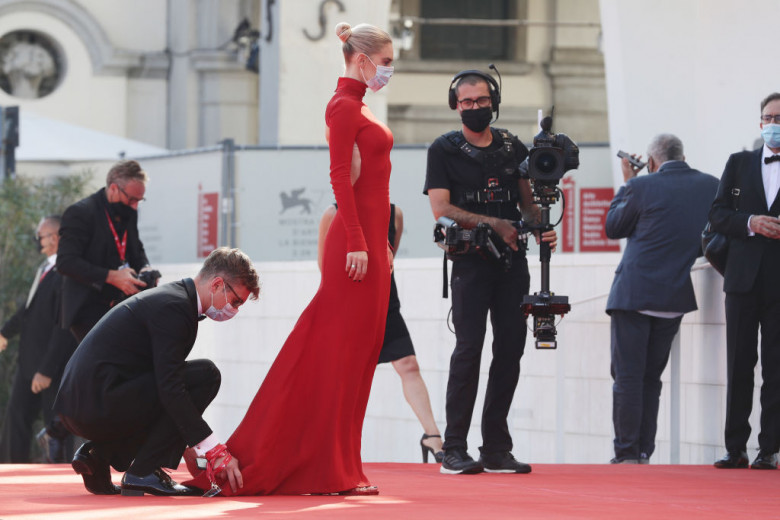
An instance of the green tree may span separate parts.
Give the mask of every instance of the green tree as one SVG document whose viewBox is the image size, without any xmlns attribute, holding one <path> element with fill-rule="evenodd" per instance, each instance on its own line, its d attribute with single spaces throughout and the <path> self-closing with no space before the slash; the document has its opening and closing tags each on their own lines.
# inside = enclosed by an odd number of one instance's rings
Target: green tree
<svg viewBox="0 0 780 520">
<path fill-rule="evenodd" d="M 34 239 L 36 227 L 42 217 L 53 214 L 61 214 L 69 205 L 85 196 L 85 192 L 93 174 L 89 170 L 74 175 L 44 179 L 34 179 L 22 176 L 4 180 L 0 186 L 0 268 L 0 324 L 4 323 L 25 302 L 31 279 L 42 259 Z M 18 354 L 18 338 L 13 338 L 4 352 L 0 353 L 0 428 L 4 417 Z"/>
</svg>

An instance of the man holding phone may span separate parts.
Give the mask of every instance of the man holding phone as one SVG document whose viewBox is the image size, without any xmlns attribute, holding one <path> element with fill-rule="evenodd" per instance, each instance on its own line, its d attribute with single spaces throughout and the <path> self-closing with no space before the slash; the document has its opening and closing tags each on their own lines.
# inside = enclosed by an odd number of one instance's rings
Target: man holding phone
<svg viewBox="0 0 780 520">
<path fill-rule="evenodd" d="M 647 170 L 654 175 L 636 177 L 644 165 L 635 155 L 622 157 L 621 166 L 625 182 L 613 199 L 605 221 L 608 238 L 628 238 L 621 263 L 617 268 L 606 308 L 611 320 L 611 372 L 614 380 L 613 393 L 614 457 L 610 463 L 630 464 L 647 463 L 654 450 L 661 385 L 660 377 L 668 361 L 672 341 L 678 330 L 683 314 L 697 309 L 689 268 L 701 253 L 701 231 L 705 227 L 708 212 L 718 186 L 717 178 L 690 168 L 684 159 L 682 142 L 673 134 L 660 134 L 653 139 L 648 148 Z"/>
</svg>

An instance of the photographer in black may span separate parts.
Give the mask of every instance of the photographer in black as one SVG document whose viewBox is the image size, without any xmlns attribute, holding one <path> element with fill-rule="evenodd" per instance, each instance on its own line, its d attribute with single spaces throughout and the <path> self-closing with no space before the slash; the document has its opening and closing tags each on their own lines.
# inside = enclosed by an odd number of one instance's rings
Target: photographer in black
<svg viewBox="0 0 780 520">
<path fill-rule="evenodd" d="M 117 162 L 107 174 L 106 187 L 68 207 L 63 215 L 60 230 L 60 241 L 56 267 L 63 276 L 62 307 L 62 326 L 72 332 L 79 342 L 114 304 L 146 288 L 156 285 L 160 273 L 151 269 L 137 229 L 138 206 L 144 199 L 148 175 L 135 160 Z"/>
<path fill-rule="evenodd" d="M 448 92 L 450 108 L 460 112 L 463 130 L 450 132 L 438 138 L 429 148 L 425 189 L 435 218 L 446 217 L 455 221 L 462 228 L 471 229 L 483 223 L 488 224 L 511 249 L 511 262 L 509 268 L 493 259 L 470 253 L 452 257 L 452 320 L 455 328 L 456 344 L 451 360 L 446 400 L 447 425 L 444 445 L 445 455 L 440 472 L 447 474 L 471 474 L 483 471 L 502 473 L 529 473 L 532 466 L 515 460 L 511 452 L 513 445 L 507 422 L 507 417 L 519 376 L 519 362 L 523 353 L 527 330 L 521 308 L 523 297 L 529 292 L 529 274 L 524 248 L 518 246 L 518 231 L 511 223 L 521 219 L 530 224 L 539 224 L 540 208 L 534 202 L 530 182 L 521 175 L 519 167 L 529 154 L 525 145 L 508 131 L 490 127 L 494 111 L 498 116 L 500 89 L 493 76 L 474 70 L 459 72 L 453 79 Z M 472 460 L 467 451 L 467 437 L 477 393 L 481 358 L 488 310 L 493 328 L 493 352 L 482 418 L 482 445 L 479 462 Z M 541 233 L 541 239 L 555 248 L 557 236 L 553 230 Z"/>
</svg>

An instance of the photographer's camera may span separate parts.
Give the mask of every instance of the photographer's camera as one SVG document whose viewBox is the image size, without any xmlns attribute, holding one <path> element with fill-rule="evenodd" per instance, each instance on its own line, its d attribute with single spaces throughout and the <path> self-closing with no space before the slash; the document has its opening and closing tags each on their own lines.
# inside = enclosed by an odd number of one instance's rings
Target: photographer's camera
<svg viewBox="0 0 780 520">
<path fill-rule="evenodd" d="M 157 270 L 145 270 L 147 271 L 142 271 L 135 277 L 146 284 L 146 287 L 141 288 L 141 290 L 144 290 L 156 287 L 158 281 L 161 277 L 161 273 Z"/>
</svg>

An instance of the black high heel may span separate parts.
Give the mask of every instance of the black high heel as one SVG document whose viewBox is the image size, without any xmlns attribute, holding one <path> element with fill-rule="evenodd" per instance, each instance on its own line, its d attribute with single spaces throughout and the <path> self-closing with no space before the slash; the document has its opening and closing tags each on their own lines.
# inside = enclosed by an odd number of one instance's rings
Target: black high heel
<svg viewBox="0 0 780 520">
<path fill-rule="evenodd" d="M 444 451 L 434 452 L 433 448 L 423 444 L 423 441 L 429 438 L 440 438 L 442 435 L 429 435 L 424 433 L 420 441 L 420 445 L 422 449 L 422 457 L 424 463 L 428 463 L 428 459 L 429 451 L 431 455 L 432 454 L 436 463 L 442 463 L 444 456 Z"/>
</svg>

